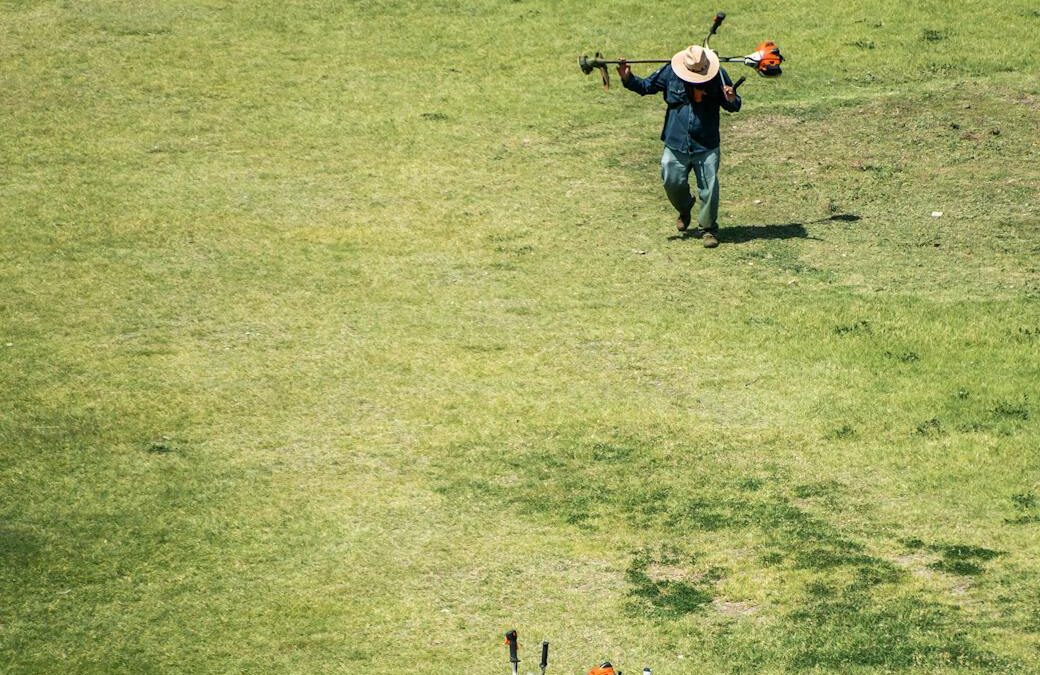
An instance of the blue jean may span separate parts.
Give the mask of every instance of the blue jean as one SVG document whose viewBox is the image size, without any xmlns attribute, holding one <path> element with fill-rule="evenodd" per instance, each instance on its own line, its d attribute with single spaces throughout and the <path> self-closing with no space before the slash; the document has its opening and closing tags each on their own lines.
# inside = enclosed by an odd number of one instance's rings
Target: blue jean
<svg viewBox="0 0 1040 675">
<path fill-rule="evenodd" d="M 720 160 L 720 148 L 690 154 L 682 153 L 665 146 L 661 162 L 661 173 L 665 191 L 672 205 L 682 214 L 691 213 L 695 200 L 690 188 L 689 177 L 691 171 L 695 174 L 697 193 L 700 203 L 697 218 L 700 228 L 712 228 L 717 226 L 717 220 L 719 204 L 719 183 L 717 173 Z"/>
</svg>

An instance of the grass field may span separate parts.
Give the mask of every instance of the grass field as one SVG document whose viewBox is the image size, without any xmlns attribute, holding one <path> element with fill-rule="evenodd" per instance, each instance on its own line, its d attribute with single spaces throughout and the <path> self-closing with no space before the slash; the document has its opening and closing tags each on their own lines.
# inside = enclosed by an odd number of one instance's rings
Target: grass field
<svg viewBox="0 0 1040 675">
<path fill-rule="evenodd" d="M 581 673 L 606 658 L 630 673 L 650 664 L 656 674 L 805 672 L 1040 673 L 1040 59 L 1036 2 L 817 2 L 704 4 L 517 0 L 288 2 L 0 1 L 0 672 L 508 673 L 502 632 L 520 629 L 522 672 L 535 672 L 537 642 L 553 642 L 549 673 Z M 788 58 L 780 81 L 749 80 L 741 113 L 724 117 L 720 249 L 678 237 L 658 178 L 663 103 L 582 76 L 575 60 L 584 51 L 654 59 L 701 40 L 716 9 L 730 15 L 713 45 L 731 54 L 775 38 Z"/>
</svg>

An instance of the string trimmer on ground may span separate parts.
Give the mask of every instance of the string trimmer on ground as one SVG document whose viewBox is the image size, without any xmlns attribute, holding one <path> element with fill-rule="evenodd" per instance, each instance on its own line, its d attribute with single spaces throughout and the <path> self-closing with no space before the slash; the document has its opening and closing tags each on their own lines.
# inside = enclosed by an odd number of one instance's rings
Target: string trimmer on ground
<svg viewBox="0 0 1040 675">
<path fill-rule="evenodd" d="M 719 61 L 725 63 L 741 63 L 754 69 L 757 74 L 764 77 L 777 77 L 781 75 L 784 58 L 775 42 L 768 40 L 758 44 L 754 52 L 743 56 L 720 56 Z M 608 60 L 598 51 L 593 58 L 583 54 L 578 60 L 579 66 L 584 74 L 589 75 L 595 70 L 599 70 L 605 91 L 609 90 L 610 82 L 607 65 L 618 64 L 623 60 Z M 719 12 L 715 16 L 709 32 L 703 42 L 703 47 L 708 48 L 711 37 L 715 34 L 725 18 L 725 13 Z M 670 63 L 672 59 L 624 59 L 626 64 L 663 64 Z M 742 76 L 733 87 L 737 87 L 747 79 Z"/>
<path fill-rule="evenodd" d="M 505 633 L 505 641 L 508 648 L 511 675 L 518 675 L 520 659 L 518 655 L 519 649 L 517 630 L 513 629 Z M 622 671 L 616 671 L 610 662 L 604 662 L 589 671 L 589 675 L 622 675 Z M 541 659 L 539 664 L 541 675 L 545 675 L 548 661 L 549 642 L 543 641 L 541 645 Z M 643 668 L 642 675 L 651 675 L 651 668 Z"/>
</svg>

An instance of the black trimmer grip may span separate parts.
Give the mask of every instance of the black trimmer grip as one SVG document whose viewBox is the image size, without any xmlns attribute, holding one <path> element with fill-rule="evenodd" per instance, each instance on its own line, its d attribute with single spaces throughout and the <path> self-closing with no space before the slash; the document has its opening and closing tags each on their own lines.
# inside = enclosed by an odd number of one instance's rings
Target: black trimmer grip
<svg viewBox="0 0 1040 675">
<path fill-rule="evenodd" d="M 543 672 L 547 666 L 549 647 L 549 641 L 543 641 L 542 646 L 540 666 Z"/>
<path fill-rule="evenodd" d="M 710 35 L 714 35 L 724 20 L 726 16 L 724 12 L 718 12 L 715 16 L 713 22 L 710 32 Z"/>
<path fill-rule="evenodd" d="M 746 81 L 746 76 L 742 76 L 734 83 L 733 87 L 734 91 L 735 92 L 738 87 Z"/>
<path fill-rule="evenodd" d="M 509 657 L 510 663 L 518 663 L 519 661 L 517 655 L 517 632 L 515 629 L 507 632 L 505 636 L 509 651 Z"/>
</svg>

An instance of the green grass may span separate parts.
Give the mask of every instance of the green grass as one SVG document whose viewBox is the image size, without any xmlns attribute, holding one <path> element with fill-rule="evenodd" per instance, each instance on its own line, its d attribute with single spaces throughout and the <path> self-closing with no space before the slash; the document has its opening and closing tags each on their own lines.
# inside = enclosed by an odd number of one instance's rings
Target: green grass
<svg viewBox="0 0 1040 675">
<path fill-rule="evenodd" d="M 1037 672 L 1040 668 L 1040 343 L 1040 62 L 1032 46 L 1040 21 L 1032 3 L 821 2 L 693 8 L 682 3 L 363 2 L 0 2 L 0 417 L 0 668 L 6 672 L 507 672 L 501 633 L 520 629 L 522 670 L 534 670 L 538 640 L 553 642 L 550 672 L 581 672 L 608 657 L 629 673 L 651 664 L 656 672 Z M 700 39 L 717 9 L 730 15 L 713 44 L 729 54 L 775 38 L 788 58 L 782 79 L 744 84 L 744 111 L 723 119 L 722 246 L 713 252 L 676 235 L 658 177 L 660 101 L 602 89 L 575 66 L 581 52 L 658 58 Z"/>
</svg>

